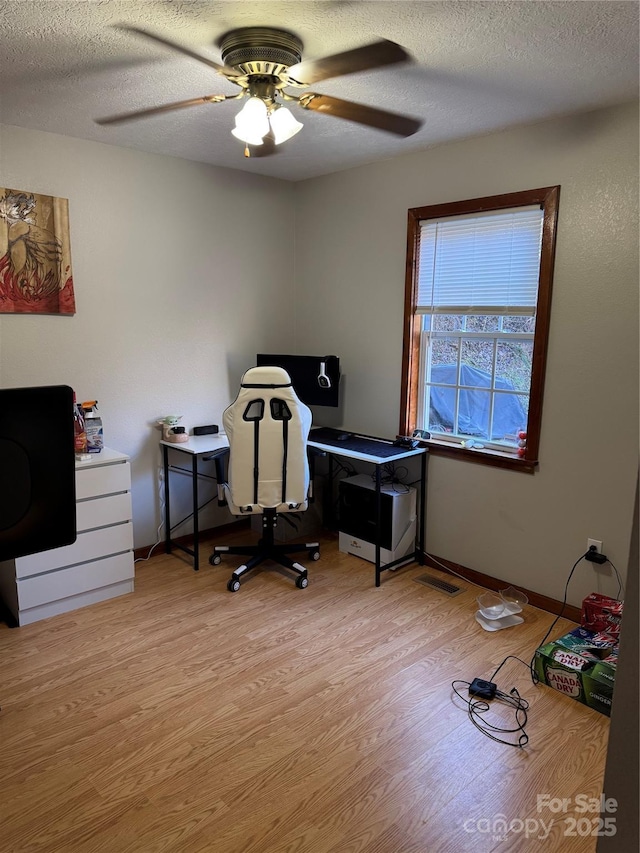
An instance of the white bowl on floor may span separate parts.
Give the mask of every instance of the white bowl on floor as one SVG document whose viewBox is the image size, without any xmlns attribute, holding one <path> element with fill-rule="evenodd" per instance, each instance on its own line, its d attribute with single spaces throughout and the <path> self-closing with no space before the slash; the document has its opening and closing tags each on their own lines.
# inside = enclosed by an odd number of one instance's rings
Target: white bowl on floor
<svg viewBox="0 0 640 853">
<path fill-rule="evenodd" d="M 512 611 L 508 611 L 506 602 L 501 596 L 490 592 L 485 592 L 477 597 L 477 601 L 480 612 L 485 619 L 492 620 L 498 619 Z"/>
<path fill-rule="evenodd" d="M 504 603 L 505 607 L 505 615 L 519 613 L 528 603 L 528 598 L 525 593 L 511 586 L 499 592 L 500 597 Z"/>
</svg>

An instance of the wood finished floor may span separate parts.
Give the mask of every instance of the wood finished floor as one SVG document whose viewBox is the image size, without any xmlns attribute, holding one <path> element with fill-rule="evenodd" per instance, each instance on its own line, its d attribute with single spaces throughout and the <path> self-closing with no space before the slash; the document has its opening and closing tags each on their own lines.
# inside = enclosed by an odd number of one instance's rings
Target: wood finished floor
<svg viewBox="0 0 640 853">
<path fill-rule="evenodd" d="M 471 724 L 462 705 L 452 699 L 451 680 L 488 676 L 508 653 L 528 660 L 554 617 L 528 606 L 523 626 L 487 634 L 474 620 L 476 587 L 460 580 L 465 591 L 453 599 L 412 580 L 427 570 L 416 565 L 383 576 L 382 587 L 375 589 L 371 564 L 338 552 L 335 537 L 323 539 L 322 560 L 310 566 L 310 586 L 302 591 L 277 571 L 261 572 L 232 594 L 226 591 L 231 563 L 193 572 L 184 555 L 158 556 L 137 564 L 135 593 L 18 629 L 0 628 L 0 847 L 4 853 L 314 853 L 527 853 L 531 851 L 594 852 L 596 838 L 564 835 L 573 807 L 564 815 L 537 811 L 537 795 L 600 797 L 609 719 L 543 686 L 534 687 L 524 666 L 511 660 L 496 677 L 500 690 L 515 687 L 530 701 L 529 746 L 523 751 L 492 742 Z M 554 820 L 547 838 L 532 822 Z M 558 636 L 573 625 L 561 621 L 553 633 Z M 501 815 L 513 828 L 504 838 Z M 497 710 L 493 719 L 513 722 Z"/>
</svg>

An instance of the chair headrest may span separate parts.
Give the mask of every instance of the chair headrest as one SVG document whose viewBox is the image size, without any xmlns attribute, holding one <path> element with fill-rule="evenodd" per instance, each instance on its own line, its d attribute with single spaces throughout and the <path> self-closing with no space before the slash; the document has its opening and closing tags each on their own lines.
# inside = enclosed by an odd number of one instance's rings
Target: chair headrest
<svg viewBox="0 0 640 853">
<path fill-rule="evenodd" d="M 270 388 L 291 387 L 291 379 L 288 373 L 282 368 L 274 366 L 262 366 L 248 369 L 243 375 L 241 383 L 241 388 L 252 387 L 257 387 Z"/>
</svg>

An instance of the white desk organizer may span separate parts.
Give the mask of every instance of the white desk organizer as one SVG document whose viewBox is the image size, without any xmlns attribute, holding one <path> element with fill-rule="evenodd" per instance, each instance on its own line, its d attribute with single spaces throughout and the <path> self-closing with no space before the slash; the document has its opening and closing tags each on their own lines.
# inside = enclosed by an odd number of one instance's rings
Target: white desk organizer
<svg viewBox="0 0 640 853">
<path fill-rule="evenodd" d="M 475 615 L 476 620 L 484 630 L 492 632 L 524 623 L 524 618 L 518 615 L 528 602 L 527 596 L 522 592 L 511 587 L 496 593 L 486 592 L 477 597 L 479 608 Z"/>
</svg>

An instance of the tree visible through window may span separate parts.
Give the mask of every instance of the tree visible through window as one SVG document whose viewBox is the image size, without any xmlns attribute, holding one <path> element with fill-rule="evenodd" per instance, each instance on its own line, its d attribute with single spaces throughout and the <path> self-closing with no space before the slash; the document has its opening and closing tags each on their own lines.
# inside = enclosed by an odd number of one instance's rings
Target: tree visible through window
<svg viewBox="0 0 640 853">
<path fill-rule="evenodd" d="M 538 460 L 538 456 L 559 186 L 537 190 L 409 210 L 402 403 L 400 433 L 411 435 L 416 429 L 429 431 L 437 443 L 432 444 L 433 451 L 469 455 L 476 460 L 532 471 Z"/>
</svg>

